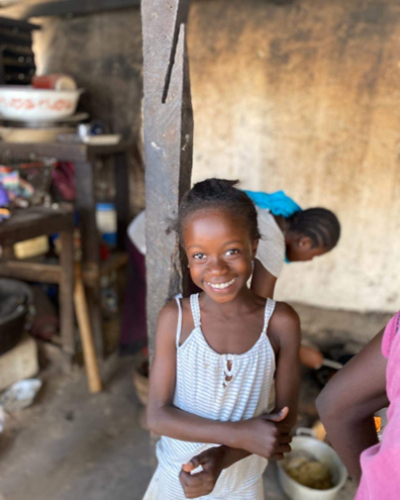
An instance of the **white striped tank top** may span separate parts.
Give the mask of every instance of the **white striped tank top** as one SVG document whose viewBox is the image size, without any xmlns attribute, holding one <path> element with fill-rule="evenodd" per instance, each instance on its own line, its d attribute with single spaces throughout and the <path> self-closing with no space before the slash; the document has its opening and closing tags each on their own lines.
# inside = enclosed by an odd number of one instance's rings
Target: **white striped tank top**
<svg viewBox="0 0 400 500">
<path fill-rule="evenodd" d="M 275 371 L 275 355 L 266 332 L 275 307 L 275 301 L 268 299 L 266 303 L 264 325 L 260 337 L 250 350 L 242 354 L 218 354 L 208 344 L 201 330 L 201 317 L 198 294 L 190 296 L 191 307 L 194 321 L 194 329 L 182 345 L 180 343 L 182 320 L 182 309 L 178 298 L 179 317 L 176 337 L 177 359 L 177 370 L 176 385 L 173 403 L 175 407 L 208 419 L 223 421 L 237 421 L 251 418 L 272 411 L 275 405 L 274 375 Z M 179 479 L 182 464 L 189 462 L 191 458 L 217 444 L 210 444 L 187 442 L 163 436 L 157 444 L 156 452 L 159 464 L 143 500 L 184 500 L 185 498 Z M 200 498 L 210 500 L 264 500 L 262 476 L 268 461 L 256 455 L 252 455 L 223 470 L 212 493 Z"/>
</svg>

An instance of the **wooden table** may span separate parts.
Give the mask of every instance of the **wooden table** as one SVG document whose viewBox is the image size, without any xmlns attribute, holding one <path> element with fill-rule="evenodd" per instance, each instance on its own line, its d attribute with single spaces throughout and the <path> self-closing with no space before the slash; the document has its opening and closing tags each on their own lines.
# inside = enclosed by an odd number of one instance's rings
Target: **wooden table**
<svg viewBox="0 0 400 500">
<path fill-rule="evenodd" d="M 73 208 L 67 205 L 56 208 L 34 207 L 22 210 L 16 211 L 9 220 L 0 223 L 0 245 L 4 248 L 10 247 L 16 243 L 40 236 L 47 236 L 59 232 L 62 247 L 59 264 L 47 264 L 22 260 L 4 259 L 0 260 L 0 276 L 5 277 L 44 283 L 53 283 L 59 285 L 60 323 L 60 332 L 63 351 L 68 355 L 72 356 L 75 352 L 76 347 L 75 338 L 73 298 L 74 272 L 73 231 L 74 226 L 73 213 Z"/>
<path fill-rule="evenodd" d="M 102 328 L 100 281 L 101 276 L 112 270 L 116 270 L 127 263 L 127 256 L 125 252 L 126 231 L 130 221 L 128 153 L 132 144 L 128 142 L 122 142 L 111 146 L 92 146 L 81 144 L 47 143 L 0 143 L 0 158 L 15 160 L 31 160 L 43 158 L 54 158 L 60 161 L 74 162 L 77 188 L 76 199 L 76 207 L 78 211 L 82 246 L 82 262 L 84 282 L 87 287 L 87 296 L 91 318 L 92 328 L 98 355 L 104 356 L 104 342 Z M 117 230 L 118 252 L 113 255 L 110 260 L 102 265 L 100 261 L 99 238 L 96 222 L 95 172 L 95 163 L 98 158 L 114 157 L 115 198 L 114 202 L 117 213 Z"/>
</svg>

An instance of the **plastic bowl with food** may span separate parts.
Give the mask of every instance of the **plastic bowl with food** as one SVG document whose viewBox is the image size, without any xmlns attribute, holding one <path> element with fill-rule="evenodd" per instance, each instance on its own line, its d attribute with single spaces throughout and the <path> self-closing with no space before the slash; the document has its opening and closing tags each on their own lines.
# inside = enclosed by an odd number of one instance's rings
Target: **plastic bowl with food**
<svg viewBox="0 0 400 500">
<path fill-rule="evenodd" d="M 76 90 L 64 90 L 38 89 L 31 87 L 5 85 L 0 87 L 0 117 L 4 119 L 24 121 L 31 121 L 52 120 L 56 121 L 74 114 L 78 104 L 79 98 L 83 91 L 82 89 Z"/>
<path fill-rule="evenodd" d="M 291 444 L 292 452 L 286 456 L 284 460 L 278 463 L 278 475 L 281 486 L 287 496 L 293 500 L 334 500 L 340 490 L 345 484 L 347 477 L 347 473 L 346 469 L 333 449 L 325 443 L 313 437 L 305 436 L 295 436 Z M 314 483 L 315 487 L 306 486 L 305 484 L 310 485 Z M 308 475 L 302 479 L 301 474 Z M 311 476 L 315 474 L 314 478 Z"/>
</svg>

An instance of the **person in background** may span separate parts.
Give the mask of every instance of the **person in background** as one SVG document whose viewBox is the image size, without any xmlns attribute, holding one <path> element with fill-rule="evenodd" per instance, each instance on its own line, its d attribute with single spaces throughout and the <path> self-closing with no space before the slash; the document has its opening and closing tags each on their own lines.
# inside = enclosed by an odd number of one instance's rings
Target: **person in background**
<svg viewBox="0 0 400 500">
<path fill-rule="evenodd" d="M 262 192 L 245 191 L 256 205 L 260 230 L 262 236 L 256 256 L 255 267 L 252 282 L 252 288 L 259 296 L 273 298 L 276 283 L 285 261 L 290 262 L 309 261 L 330 251 L 337 245 L 340 237 L 340 224 L 335 214 L 326 208 L 312 208 L 304 210 L 282 191 L 270 194 Z"/>
<path fill-rule="evenodd" d="M 367 347 L 345 365 L 331 380 L 318 397 L 317 406 L 322 421 L 327 431 L 328 438 L 353 478 L 360 485 L 354 500 L 395 500 L 399 499 L 400 482 L 400 310 L 390 321 L 384 329 L 377 334 Z M 373 417 L 375 413 L 388 406 L 387 417 L 388 422 L 384 429 L 381 444 L 379 442 Z"/>
<path fill-rule="evenodd" d="M 127 245 L 129 257 L 128 280 L 124 302 L 123 314 L 120 339 L 120 350 L 122 354 L 134 354 L 140 351 L 147 356 L 147 348 L 148 340 L 147 336 L 146 305 L 146 279 L 145 256 L 146 252 L 145 235 L 145 211 L 143 211 L 133 219 L 128 228 L 128 240 Z"/>
</svg>

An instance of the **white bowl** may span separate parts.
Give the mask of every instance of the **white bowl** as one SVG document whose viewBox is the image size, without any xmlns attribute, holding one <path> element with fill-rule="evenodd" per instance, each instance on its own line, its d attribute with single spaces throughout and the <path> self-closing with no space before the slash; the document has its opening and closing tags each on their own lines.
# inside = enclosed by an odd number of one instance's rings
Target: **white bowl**
<svg viewBox="0 0 400 500">
<path fill-rule="evenodd" d="M 79 98 L 83 90 L 75 90 L 63 91 L 44 89 L 36 89 L 31 87 L 15 86 L 0 86 L 0 116 L 5 119 L 27 120 L 25 121 L 57 120 L 61 118 L 70 116 L 75 113 Z"/>
<path fill-rule="evenodd" d="M 325 443 L 313 437 L 295 436 L 292 441 L 291 445 L 292 451 L 304 451 L 309 453 L 321 462 L 327 465 L 331 471 L 334 487 L 327 490 L 316 490 L 302 485 L 294 480 L 287 474 L 282 465 L 278 461 L 278 475 L 281 486 L 287 496 L 293 500 L 334 500 L 340 490 L 345 484 L 347 477 L 347 473 L 346 469 L 333 449 Z"/>
</svg>

